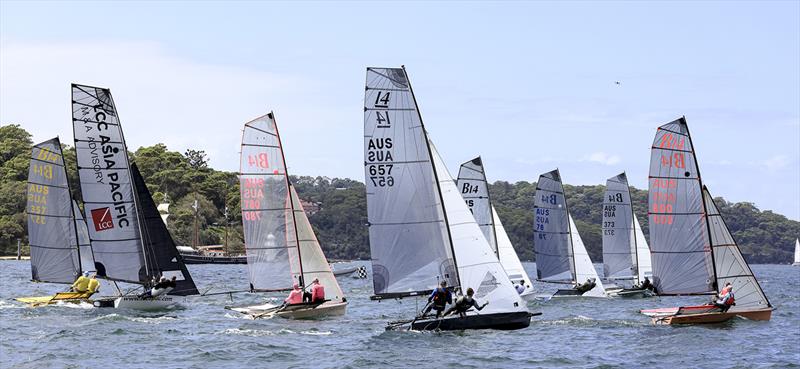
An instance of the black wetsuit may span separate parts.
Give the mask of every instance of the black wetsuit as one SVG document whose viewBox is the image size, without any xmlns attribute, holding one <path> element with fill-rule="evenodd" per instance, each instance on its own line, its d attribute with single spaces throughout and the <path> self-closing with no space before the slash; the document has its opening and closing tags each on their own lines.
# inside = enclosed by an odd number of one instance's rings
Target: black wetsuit
<svg viewBox="0 0 800 369">
<path fill-rule="evenodd" d="M 467 296 L 463 296 L 458 298 L 454 305 L 449 309 L 447 311 L 444 315 L 446 316 L 454 312 L 459 314 L 463 314 L 471 308 L 474 307 L 478 310 L 482 310 L 484 306 L 479 306 L 477 302 L 474 298 Z"/>
<path fill-rule="evenodd" d="M 575 288 L 578 292 L 583 293 L 587 292 L 594 288 L 596 285 L 596 283 L 592 281 L 588 281 L 583 284 Z"/>
</svg>

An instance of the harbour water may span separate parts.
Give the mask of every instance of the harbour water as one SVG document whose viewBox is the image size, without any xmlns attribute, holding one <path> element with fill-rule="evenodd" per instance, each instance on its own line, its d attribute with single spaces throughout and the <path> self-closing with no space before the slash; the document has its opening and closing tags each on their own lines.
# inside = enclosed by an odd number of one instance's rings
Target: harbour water
<svg viewBox="0 0 800 369">
<path fill-rule="evenodd" d="M 647 317 L 637 313 L 640 308 L 666 307 L 698 303 L 706 297 L 670 297 L 643 299 L 564 299 L 530 303 L 531 310 L 542 312 L 527 329 L 514 331 L 414 332 L 385 332 L 385 322 L 411 316 L 425 303 L 421 300 L 370 302 L 371 280 L 345 277 L 339 279 L 350 303 L 346 316 L 317 320 L 293 321 L 280 318 L 252 320 L 223 306 L 265 301 L 263 295 L 242 294 L 209 296 L 190 299 L 186 308 L 154 313 L 65 305 L 32 309 L 11 300 L 15 297 L 45 295 L 64 289 L 62 285 L 30 283 L 30 267 L 28 261 L 2 261 L 0 265 L 0 367 L 29 368 L 87 368 L 112 367 L 163 368 L 271 368 L 294 367 L 334 368 L 399 367 L 515 368 L 532 367 L 650 367 L 655 368 L 800 367 L 800 292 L 797 288 L 800 268 L 786 265 L 753 265 L 754 271 L 776 310 L 770 322 L 756 322 L 739 319 L 719 325 L 674 327 L 652 325 Z M 202 292 L 246 289 L 246 265 L 189 265 L 190 271 Z M 555 286 L 535 284 L 537 291 L 555 290 Z M 114 288 L 103 281 L 102 292 L 110 295 Z M 531 274 L 535 264 L 524 263 Z M 276 303 L 283 295 L 271 295 Z"/>
</svg>

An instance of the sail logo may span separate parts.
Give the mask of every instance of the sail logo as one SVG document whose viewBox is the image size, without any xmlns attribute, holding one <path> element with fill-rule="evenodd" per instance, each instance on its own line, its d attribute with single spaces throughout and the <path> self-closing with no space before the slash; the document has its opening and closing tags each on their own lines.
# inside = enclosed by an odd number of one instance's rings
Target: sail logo
<svg viewBox="0 0 800 369">
<path fill-rule="evenodd" d="M 110 210 L 111 209 L 107 207 L 103 208 L 93 209 L 91 212 L 92 220 L 94 224 L 95 230 L 98 232 L 114 228 L 114 224 Z"/>
</svg>

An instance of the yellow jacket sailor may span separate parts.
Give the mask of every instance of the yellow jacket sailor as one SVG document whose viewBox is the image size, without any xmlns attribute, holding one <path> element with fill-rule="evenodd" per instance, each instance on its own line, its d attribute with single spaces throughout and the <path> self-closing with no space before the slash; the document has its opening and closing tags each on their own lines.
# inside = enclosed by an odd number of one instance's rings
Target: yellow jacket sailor
<svg viewBox="0 0 800 369">
<path fill-rule="evenodd" d="M 84 272 L 84 274 L 82 275 L 72 284 L 71 291 L 76 292 L 80 292 L 84 293 L 88 291 L 90 279 L 88 277 L 90 274 L 90 272 Z"/>
</svg>

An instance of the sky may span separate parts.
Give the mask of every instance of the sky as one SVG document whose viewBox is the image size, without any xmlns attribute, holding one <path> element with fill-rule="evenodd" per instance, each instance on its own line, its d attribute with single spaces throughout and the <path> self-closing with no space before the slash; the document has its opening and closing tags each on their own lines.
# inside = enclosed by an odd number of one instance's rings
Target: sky
<svg viewBox="0 0 800 369">
<path fill-rule="evenodd" d="M 465 161 L 481 154 L 490 181 L 535 181 L 540 174 L 558 167 L 566 184 L 604 184 L 606 179 L 626 170 L 632 186 L 646 189 L 650 148 L 657 127 L 685 115 L 691 130 L 703 179 L 713 195 L 738 202 L 745 201 L 800 221 L 800 1 L 716 2 L 220 2 L 45 2 L 0 0 L 0 124 L 21 124 L 37 142 L 59 135 L 65 143 L 72 141 L 69 88 L 71 82 L 111 88 L 130 150 L 162 142 L 175 151 L 204 150 L 215 169 L 237 171 L 242 124 L 273 110 L 280 128 L 290 174 L 353 178 L 363 182 L 363 101 L 366 66 L 406 66 L 426 127 L 452 173 Z"/>
</svg>

